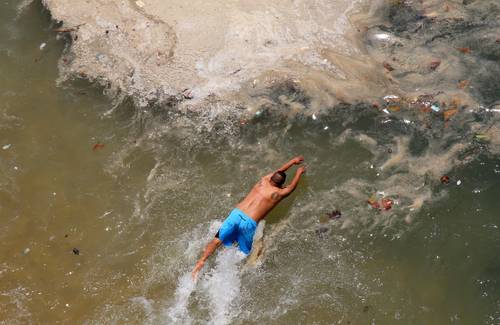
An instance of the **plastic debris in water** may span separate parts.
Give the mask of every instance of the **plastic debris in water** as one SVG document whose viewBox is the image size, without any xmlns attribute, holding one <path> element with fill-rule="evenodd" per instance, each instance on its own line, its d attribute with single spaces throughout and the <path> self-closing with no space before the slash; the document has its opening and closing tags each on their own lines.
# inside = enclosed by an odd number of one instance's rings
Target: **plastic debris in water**
<svg viewBox="0 0 500 325">
<path fill-rule="evenodd" d="M 102 149 L 106 146 L 105 145 L 100 143 L 96 143 L 93 147 L 93 149 L 91 150 L 95 151 L 101 149 Z"/>
<path fill-rule="evenodd" d="M 255 113 L 255 117 L 256 116 L 258 117 L 262 115 L 262 111 L 258 111 Z"/>
<path fill-rule="evenodd" d="M 388 198 L 384 198 L 381 200 L 381 204 L 384 209 L 384 210 L 388 211 L 388 210 L 392 209 L 394 202 L 392 199 Z"/>
<path fill-rule="evenodd" d="M 382 111 L 387 114 L 391 114 L 390 113 L 388 109 L 383 109 Z"/>
<path fill-rule="evenodd" d="M 458 83 L 457 87 L 460 89 L 464 89 L 469 86 L 470 82 L 469 80 L 462 80 Z"/>
<path fill-rule="evenodd" d="M 325 125 L 324 130 L 328 130 L 329 128 L 330 127 L 326 126 Z"/>
<path fill-rule="evenodd" d="M 460 186 L 462 183 L 461 179 L 460 181 L 459 179 L 456 184 L 458 185 L 456 186 Z"/>
<path fill-rule="evenodd" d="M 375 34 L 374 37 L 379 40 L 390 40 L 392 38 L 390 34 L 382 33 L 378 33 L 380 34 Z"/>
<path fill-rule="evenodd" d="M 450 180 L 450 177 L 446 175 L 445 175 L 441 177 L 440 180 L 442 184 L 449 184 Z"/>
<path fill-rule="evenodd" d="M 457 50 L 464 54 L 469 54 L 471 51 L 471 49 L 467 47 L 463 47 L 465 48 L 457 48 Z"/>
<path fill-rule="evenodd" d="M 431 62 L 429 67 L 430 67 L 431 70 L 434 71 L 440 66 L 441 62 L 440 60 L 435 60 Z"/>
<path fill-rule="evenodd" d="M 26 255 L 30 253 L 30 248 L 26 248 L 23 250 L 23 254 Z"/>
<path fill-rule="evenodd" d="M 143 8 L 145 6 L 144 2 L 139 0 L 140 1 L 136 1 L 136 5 L 141 8 Z"/>
<path fill-rule="evenodd" d="M 11 148 L 12 145 L 10 144 L 6 144 L 8 145 L 4 145 L 2 148 L 3 150 L 7 150 Z"/>
<path fill-rule="evenodd" d="M 394 71 L 395 70 L 389 63 L 385 62 L 383 64 L 384 68 L 390 72 Z"/>
<path fill-rule="evenodd" d="M 314 114 L 312 114 L 312 118 L 313 120 L 317 120 L 317 116 Z"/>
<path fill-rule="evenodd" d="M 388 95 L 382 98 L 387 102 L 398 102 L 402 99 L 398 96 L 396 95 Z"/>
<path fill-rule="evenodd" d="M 379 210 L 380 210 L 380 205 L 376 199 L 372 197 L 373 198 L 368 199 L 367 203 L 373 208 Z"/>
<path fill-rule="evenodd" d="M 342 215 L 341 211 L 337 210 L 335 210 L 329 213 L 327 213 L 328 218 L 334 220 L 340 219 Z"/>
<path fill-rule="evenodd" d="M 435 112 L 440 112 L 441 110 L 442 109 L 438 106 L 440 105 L 434 104 L 432 106 L 431 104 L 431 109 Z"/>
<path fill-rule="evenodd" d="M 456 109 L 450 109 L 443 112 L 443 117 L 445 121 L 447 121 L 458 112 L 458 109 L 454 108 Z"/>
<path fill-rule="evenodd" d="M 393 208 L 394 202 L 395 201 L 388 197 L 383 197 L 379 202 L 375 197 L 371 197 L 367 202 L 373 209 L 379 210 L 383 210 L 387 211 Z M 384 192 L 378 192 L 381 194 Z"/>
<path fill-rule="evenodd" d="M 474 138 L 478 140 L 482 140 L 487 141 L 489 140 L 489 136 L 486 134 L 481 134 L 479 133 L 475 135 Z"/>
<path fill-rule="evenodd" d="M 40 50 L 44 50 L 44 48 L 48 45 L 46 43 L 42 43 L 39 48 Z"/>
<path fill-rule="evenodd" d="M 79 249 L 75 248 L 73 248 L 72 251 L 74 255 L 79 255 L 80 253 Z"/>
<path fill-rule="evenodd" d="M 183 90 L 182 93 L 183 98 L 189 100 L 193 99 L 194 97 L 192 90 L 191 90 L 188 88 L 187 88 Z"/>
</svg>

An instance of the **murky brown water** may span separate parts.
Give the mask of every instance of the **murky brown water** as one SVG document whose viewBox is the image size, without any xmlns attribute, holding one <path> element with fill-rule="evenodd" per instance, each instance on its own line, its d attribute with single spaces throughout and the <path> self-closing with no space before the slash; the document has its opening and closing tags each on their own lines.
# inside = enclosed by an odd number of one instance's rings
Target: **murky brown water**
<svg viewBox="0 0 500 325">
<path fill-rule="evenodd" d="M 57 86 L 57 61 L 65 45 L 50 32 L 50 17 L 37 2 L 20 13 L 16 1 L 0 3 L 0 269 L 0 321 L 5 324 L 46 323 L 257 324 L 500 324 L 500 296 L 499 231 L 500 159 L 467 128 L 474 123 L 488 124 L 499 120 L 495 112 L 461 115 L 444 126 L 443 118 L 402 110 L 399 119 L 364 104 L 338 107 L 315 117 L 299 114 L 286 117 L 270 108 L 246 123 L 231 118 L 231 112 L 182 113 L 162 106 L 139 110 L 124 102 L 110 114 L 111 104 L 100 89 L 79 81 Z M 195 287 L 187 277 L 199 252 L 233 205 L 244 195 L 256 179 L 298 152 L 304 155 L 309 164 L 308 174 L 295 194 L 269 216 L 266 231 L 266 254 L 257 270 L 240 267 L 240 257 L 232 250 L 221 251 L 209 264 Z M 307 107 L 314 100 L 287 84 L 263 94 L 283 109 L 291 102 Z M 390 196 L 397 202 L 391 211 L 377 212 L 365 203 L 372 196 Z M 489 106 L 500 98 L 494 89 L 474 96 Z M 338 208 L 344 213 L 340 220 L 329 220 L 325 213 Z M 448 186 L 438 182 L 442 171 L 453 180 Z M 429 123 L 427 132 L 417 126 L 420 121 Z M 423 198 L 423 208 L 413 205 L 416 198 Z M 451 148 L 469 148 L 457 155 Z"/>
</svg>

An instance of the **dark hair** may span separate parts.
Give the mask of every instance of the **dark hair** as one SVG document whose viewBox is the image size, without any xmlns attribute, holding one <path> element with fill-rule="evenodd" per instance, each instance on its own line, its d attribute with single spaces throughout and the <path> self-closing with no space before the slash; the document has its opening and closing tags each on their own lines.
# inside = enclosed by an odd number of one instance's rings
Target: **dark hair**
<svg viewBox="0 0 500 325">
<path fill-rule="evenodd" d="M 271 180 L 272 181 L 279 187 L 280 187 L 285 183 L 286 179 L 286 174 L 282 171 L 278 171 L 272 175 Z"/>
</svg>

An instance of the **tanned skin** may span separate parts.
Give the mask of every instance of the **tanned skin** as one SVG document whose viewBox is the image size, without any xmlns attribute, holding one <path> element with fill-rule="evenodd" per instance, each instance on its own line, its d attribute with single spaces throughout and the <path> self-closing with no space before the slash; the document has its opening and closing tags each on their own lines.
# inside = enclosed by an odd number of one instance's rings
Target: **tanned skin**
<svg viewBox="0 0 500 325">
<path fill-rule="evenodd" d="M 297 156 L 285 164 L 280 168 L 274 172 L 265 176 L 254 186 L 250 192 L 236 207 L 258 223 L 260 221 L 265 218 L 270 211 L 280 202 L 294 191 L 297 186 L 302 175 L 306 170 L 306 166 L 300 166 L 297 170 L 292 182 L 287 187 L 280 187 L 270 179 L 278 171 L 284 172 L 294 165 L 302 164 L 305 159 L 301 156 Z M 223 242 L 215 237 L 206 247 L 202 255 L 198 261 L 192 273 L 193 280 L 196 280 L 197 275 L 202 268 L 206 261 Z"/>
</svg>

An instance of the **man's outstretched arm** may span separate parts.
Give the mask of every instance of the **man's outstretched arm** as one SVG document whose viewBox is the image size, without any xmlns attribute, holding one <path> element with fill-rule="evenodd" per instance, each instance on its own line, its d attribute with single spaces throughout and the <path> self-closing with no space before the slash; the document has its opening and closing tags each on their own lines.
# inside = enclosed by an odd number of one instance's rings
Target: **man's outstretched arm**
<svg viewBox="0 0 500 325">
<path fill-rule="evenodd" d="M 287 196 L 294 191 L 297 186 L 302 175 L 306 171 L 306 167 L 304 166 L 302 166 L 298 168 L 292 181 L 289 185 L 281 190 L 280 189 L 279 195 L 283 196 L 281 197 L 285 197 Z"/>
<path fill-rule="evenodd" d="M 199 272 L 202 268 L 204 266 L 205 262 L 215 251 L 221 244 L 222 242 L 219 238 L 214 238 L 205 248 L 204 252 L 203 253 L 192 272 L 192 277 L 194 281 L 196 279 Z"/>
<path fill-rule="evenodd" d="M 302 156 L 297 156 L 285 164 L 276 171 L 279 171 L 284 172 L 294 165 L 299 164 L 300 164 L 304 161 L 304 157 Z"/>
</svg>

